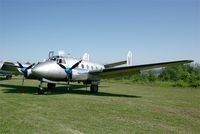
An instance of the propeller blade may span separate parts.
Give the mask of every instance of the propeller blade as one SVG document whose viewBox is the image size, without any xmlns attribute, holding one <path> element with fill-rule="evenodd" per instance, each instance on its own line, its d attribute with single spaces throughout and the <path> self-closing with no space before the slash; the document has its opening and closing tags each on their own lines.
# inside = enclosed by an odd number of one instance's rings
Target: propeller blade
<svg viewBox="0 0 200 134">
<path fill-rule="evenodd" d="M 83 61 L 81 60 L 75 64 L 70 68 L 73 69 L 79 66 L 79 64 Z"/>
<path fill-rule="evenodd" d="M 19 62 L 17 62 L 21 71 L 24 75 L 24 77 L 27 77 L 28 75 L 28 69 L 31 69 L 35 64 L 35 63 L 27 67 L 23 67 L 23 65 Z M 23 78 L 23 82 L 24 84 L 24 80 Z"/>
<path fill-rule="evenodd" d="M 20 68 L 24 68 L 21 63 L 17 62 Z"/>
<path fill-rule="evenodd" d="M 31 69 L 35 64 L 34 62 L 33 64 L 26 68 L 27 69 Z"/>
<path fill-rule="evenodd" d="M 75 64 L 70 68 L 68 68 L 63 65 L 59 63 L 57 63 L 60 67 L 64 69 L 67 75 L 67 80 L 69 86 L 69 83 L 72 78 L 72 70 L 77 67 L 78 67 L 78 65 L 83 61 L 81 60 Z"/>
<path fill-rule="evenodd" d="M 65 70 L 66 68 L 64 65 L 57 63 L 59 66 Z"/>
</svg>

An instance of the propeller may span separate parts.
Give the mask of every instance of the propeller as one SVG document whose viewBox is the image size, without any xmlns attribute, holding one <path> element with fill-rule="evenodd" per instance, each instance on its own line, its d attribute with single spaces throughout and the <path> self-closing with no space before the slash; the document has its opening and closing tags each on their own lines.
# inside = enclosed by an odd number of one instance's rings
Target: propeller
<svg viewBox="0 0 200 134">
<path fill-rule="evenodd" d="M 28 69 L 30 69 L 36 64 L 33 64 L 27 67 L 25 67 L 19 62 L 17 62 L 19 66 L 20 70 L 24 75 L 22 83 L 23 86 L 24 84 L 25 77 L 29 76 L 28 75 Z"/>
<path fill-rule="evenodd" d="M 69 83 L 72 78 L 72 70 L 77 67 L 79 66 L 79 64 L 83 61 L 81 60 L 79 61 L 70 68 L 65 67 L 65 66 L 60 63 L 57 63 L 60 67 L 64 69 L 67 75 L 67 80 L 69 86 Z"/>
</svg>

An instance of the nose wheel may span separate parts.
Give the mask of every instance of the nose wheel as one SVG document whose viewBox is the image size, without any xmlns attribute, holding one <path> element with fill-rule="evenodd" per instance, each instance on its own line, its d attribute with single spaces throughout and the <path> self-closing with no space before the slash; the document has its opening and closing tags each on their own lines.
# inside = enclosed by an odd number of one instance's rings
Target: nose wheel
<svg viewBox="0 0 200 134">
<path fill-rule="evenodd" d="M 38 95 L 43 95 L 44 93 L 45 92 L 43 87 L 42 86 L 43 82 L 41 81 L 38 88 Z"/>
<path fill-rule="evenodd" d="M 44 93 L 44 89 L 42 88 L 38 88 L 38 95 L 43 95 Z"/>
</svg>

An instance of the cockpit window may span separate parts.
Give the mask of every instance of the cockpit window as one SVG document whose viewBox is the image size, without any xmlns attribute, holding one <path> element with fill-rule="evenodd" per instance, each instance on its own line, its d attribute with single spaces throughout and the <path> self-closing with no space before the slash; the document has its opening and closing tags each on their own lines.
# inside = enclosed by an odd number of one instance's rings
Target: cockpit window
<svg viewBox="0 0 200 134">
<path fill-rule="evenodd" d="M 54 56 L 49 59 L 51 61 L 57 61 L 58 57 L 59 56 Z"/>
<path fill-rule="evenodd" d="M 58 59 L 60 60 L 57 62 L 62 63 L 62 59 Z"/>
<path fill-rule="evenodd" d="M 57 63 L 64 64 L 66 64 L 65 59 L 57 59 Z"/>
<path fill-rule="evenodd" d="M 50 60 L 55 61 L 56 61 L 56 58 L 53 58 Z"/>
</svg>

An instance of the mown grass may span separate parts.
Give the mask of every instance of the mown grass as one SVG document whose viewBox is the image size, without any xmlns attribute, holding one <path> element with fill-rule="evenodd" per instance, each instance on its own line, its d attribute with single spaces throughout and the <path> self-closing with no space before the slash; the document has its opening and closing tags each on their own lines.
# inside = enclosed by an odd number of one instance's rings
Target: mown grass
<svg viewBox="0 0 200 134">
<path fill-rule="evenodd" d="M 72 85 L 72 90 L 68 91 L 64 85 L 60 85 L 55 90 L 49 91 L 44 95 L 37 95 L 36 89 L 38 82 L 29 80 L 25 81 L 25 85 L 21 87 L 21 79 L 15 77 L 13 80 L 7 81 L 0 81 L 0 134 L 9 133 L 14 133 L 18 134 L 27 133 L 34 133 L 49 134 L 47 133 L 68 134 L 109 134 L 118 134 L 147 133 L 200 133 L 200 90 L 192 88 L 183 88 L 163 87 L 136 85 L 132 85 L 110 82 L 105 81 L 101 83 L 99 94 L 90 94 L 88 89 L 80 85 Z"/>
</svg>

